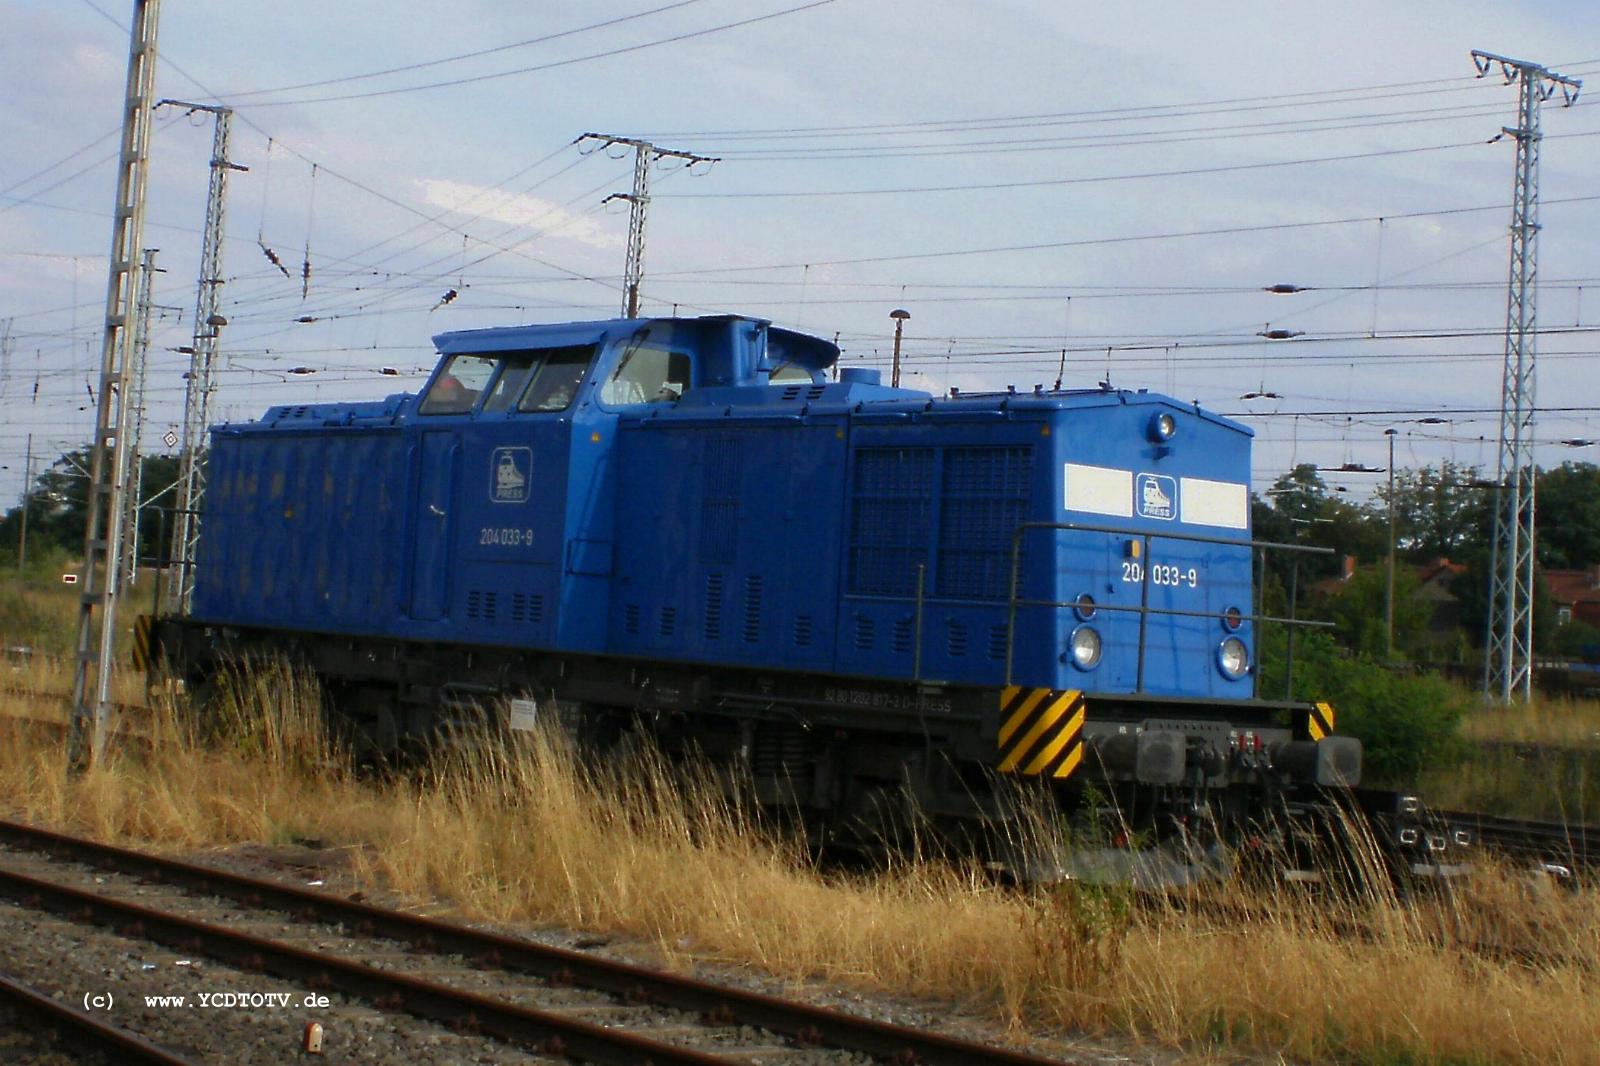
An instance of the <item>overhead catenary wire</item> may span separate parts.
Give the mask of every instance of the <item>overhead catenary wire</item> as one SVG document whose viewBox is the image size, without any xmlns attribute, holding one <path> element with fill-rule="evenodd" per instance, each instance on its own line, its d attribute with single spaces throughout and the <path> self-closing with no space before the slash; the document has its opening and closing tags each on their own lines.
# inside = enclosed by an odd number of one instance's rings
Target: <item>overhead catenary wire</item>
<svg viewBox="0 0 1600 1066">
<path fill-rule="evenodd" d="M 788 16 L 832 4 L 836 0 L 809 0 L 801 4 L 700 29 L 681 33 L 654 40 L 574 57 L 500 71 L 431 82 L 351 93 L 246 102 L 239 107 L 255 109 L 339 102 L 414 93 L 473 84 L 566 67 L 678 43 Z"/>
<path fill-rule="evenodd" d="M 245 90 L 228 90 L 220 95 L 234 101 L 254 97 L 350 83 L 435 67 L 533 46 L 623 24 L 696 4 L 704 0 L 677 0 L 671 3 L 575 28 L 546 34 L 533 38 L 433 59 L 354 74 L 287 85 Z"/>
</svg>

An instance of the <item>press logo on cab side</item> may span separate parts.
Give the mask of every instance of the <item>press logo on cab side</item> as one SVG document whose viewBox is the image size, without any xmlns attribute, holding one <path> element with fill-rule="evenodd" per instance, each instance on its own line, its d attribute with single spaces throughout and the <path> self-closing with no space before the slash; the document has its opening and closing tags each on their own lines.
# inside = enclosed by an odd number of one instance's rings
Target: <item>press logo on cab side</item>
<svg viewBox="0 0 1600 1066">
<path fill-rule="evenodd" d="M 1136 482 L 1136 507 L 1138 515 L 1145 518 L 1165 520 L 1174 520 L 1177 512 L 1177 486 L 1174 477 L 1148 473 L 1139 473 Z"/>
<path fill-rule="evenodd" d="M 490 498 L 493 502 L 514 503 L 525 503 L 529 496 L 529 484 L 532 463 L 531 449 L 524 447 L 501 447 L 494 449 L 491 460 Z"/>
</svg>

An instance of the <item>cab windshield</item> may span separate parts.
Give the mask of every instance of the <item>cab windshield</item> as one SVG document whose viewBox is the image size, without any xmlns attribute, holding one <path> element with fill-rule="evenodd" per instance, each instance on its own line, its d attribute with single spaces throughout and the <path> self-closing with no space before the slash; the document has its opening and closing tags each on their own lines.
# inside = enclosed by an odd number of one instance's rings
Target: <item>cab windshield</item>
<svg viewBox="0 0 1600 1066">
<path fill-rule="evenodd" d="M 595 350 L 591 344 L 556 348 L 516 350 L 496 353 L 462 353 L 450 357 L 418 407 L 422 415 L 467 414 L 478 408 L 480 413 L 527 412 L 549 412 L 565 410 L 572 403 Z"/>
</svg>

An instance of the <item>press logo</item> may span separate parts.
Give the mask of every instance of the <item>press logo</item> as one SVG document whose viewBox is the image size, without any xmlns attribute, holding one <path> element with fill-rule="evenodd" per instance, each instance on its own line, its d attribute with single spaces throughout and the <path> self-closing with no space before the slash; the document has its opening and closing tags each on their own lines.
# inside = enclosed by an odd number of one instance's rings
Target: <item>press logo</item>
<svg viewBox="0 0 1600 1066">
<path fill-rule="evenodd" d="M 501 447 L 494 449 L 491 459 L 490 484 L 490 497 L 493 502 L 508 503 L 522 503 L 528 500 L 532 462 L 531 449 L 524 447 Z"/>
<path fill-rule="evenodd" d="M 1136 494 L 1137 513 L 1143 518 L 1173 520 L 1176 515 L 1177 486 L 1174 477 L 1146 473 L 1142 473 L 1137 476 Z"/>
</svg>

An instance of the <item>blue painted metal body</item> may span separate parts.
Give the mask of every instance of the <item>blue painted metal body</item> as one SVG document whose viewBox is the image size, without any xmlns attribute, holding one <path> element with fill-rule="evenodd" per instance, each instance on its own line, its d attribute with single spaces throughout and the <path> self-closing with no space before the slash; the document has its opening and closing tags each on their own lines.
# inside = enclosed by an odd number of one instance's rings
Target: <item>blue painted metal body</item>
<svg viewBox="0 0 1600 1066">
<path fill-rule="evenodd" d="M 272 408 L 260 421 L 216 426 L 192 614 L 199 622 L 887 678 L 983 685 L 1019 684 L 1096 692 L 1247 698 L 1250 679 L 1228 680 L 1216 666 L 1227 609 L 1252 613 L 1248 504 L 1250 433 L 1242 426 L 1164 397 L 1116 390 L 984 395 L 944 399 L 878 385 L 859 372 L 826 381 L 834 346 L 747 318 L 629 320 L 469 331 L 434 338 L 443 358 L 424 393 L 371 403 Z M 453 355 L 499 357 L 502 376 L 556 349 L 593 356 L 565 406 L 543 410 L 494 409 L 497 377 L 463 413 L 424 413 Z M 644 346 L 664 365 L 689 366 L 680 396 L 622 395 L 623 368 Z M 1066 649 L 1081 613 L 1063 605 L 1090 596 L 1104 656 L 1092 671 L 1075 668 Z M 1012 545 L 1023 523 L 1038 524 L 1021 535 L 1013 638 Z M 1171 414 L 1177 431 L 1164 443 L 1151 428 L 1156 414 Z M 1066 524 L 1117 528 L 1119 532 L 1054 528 Z"/>
</svg>

